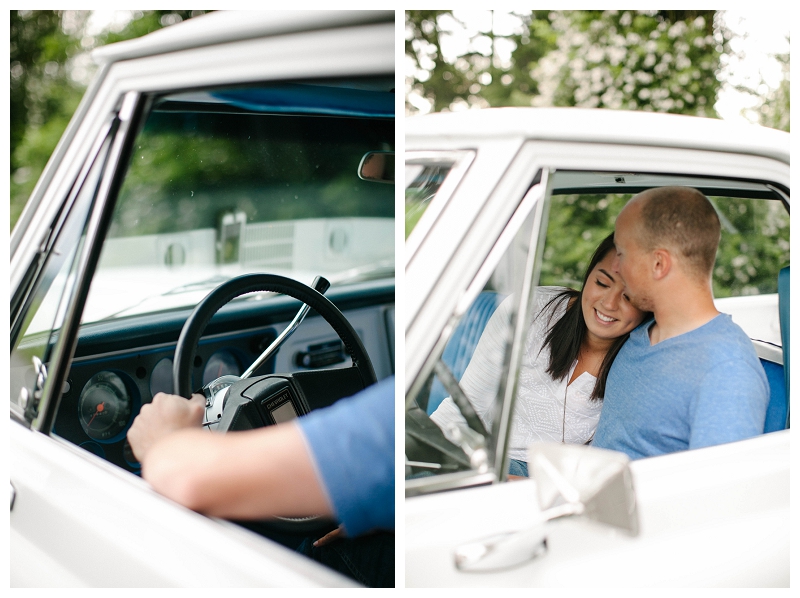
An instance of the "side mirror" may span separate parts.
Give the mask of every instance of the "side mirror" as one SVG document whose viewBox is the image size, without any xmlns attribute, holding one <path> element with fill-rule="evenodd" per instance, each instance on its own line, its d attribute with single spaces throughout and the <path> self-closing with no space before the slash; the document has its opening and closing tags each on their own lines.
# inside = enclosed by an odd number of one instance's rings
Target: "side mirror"
<svg viewBox="0 0 800 598">
<path fill-rule="evenodd" d="M 545 511 L 565 504 L 582 505 L 581 515 L 595 521 L 622 529 L 632 536 L 637 536 L 639 531 L 634 489 L 629 467 L 629 458 L 623 453 L 580 445 L 553 443 L 534 444 L 529 451 L 529 468 L 537 484 L 537 492 L 540 508 Z"/>
<path fill-rule="evenodd" d="M 539 506 L 542 511 L 540 522 L 531 528 L 497 535 L 457 547 L 455 554 L 456 568 L 465 571 L 494 571 L 513 567 L 545 554 L 547 530 L 560 518 L 579 516 L 621 529 L 632 536 L 638 535 L 639 529 L 635 497 L 628 457 L 622 453 L 580 445 L 571 445 L 556 443 L 536 443 L 529 450 L 528 468 L 536 482 Z"/>
<path fill-rule="evenodd" d="M 362 180 L 376 182 L 394 184 L 395 178 L 394 151 L 372 151 L 365 154 L 362 158 L 358 168 L 358 175 Z"/>
</svg>

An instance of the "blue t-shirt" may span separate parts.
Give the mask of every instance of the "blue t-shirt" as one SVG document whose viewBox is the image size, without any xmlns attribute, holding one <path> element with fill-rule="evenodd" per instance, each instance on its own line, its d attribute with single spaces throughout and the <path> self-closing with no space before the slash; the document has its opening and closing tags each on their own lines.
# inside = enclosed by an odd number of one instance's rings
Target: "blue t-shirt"
<svg viewBox="0 0 800 598">
<path fill-rule="evenodd" d="M 654 320 L 647 321 L 634 330 L 616 358 L 608 375 L 604 403 L 592 446 L 624 452 L 634 459 L 736 441 L 763 433 L 769 393 L 766 376 L 750 340 L 741 328 L 726 314 L 720 314 L 699 328 L 651 346 L 648 331 Z"/>
<path fill-rule="evenodd" d="M 317 471 L 338 520 L 343 524 L 348 536 L 354 537 L 374 529 L 395 529 L 395 434 L 394 379 L 393 375 L 373 385 L 353 396 L 339 401 L 327 408 L 316 410 L 297 420 L 314 459 Z"/>
</svg>

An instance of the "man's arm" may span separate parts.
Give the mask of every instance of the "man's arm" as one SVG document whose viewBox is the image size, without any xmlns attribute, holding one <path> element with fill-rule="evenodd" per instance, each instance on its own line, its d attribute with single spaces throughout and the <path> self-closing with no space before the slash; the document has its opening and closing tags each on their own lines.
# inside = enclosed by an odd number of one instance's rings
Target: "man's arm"
<svg viewBox="0 0 800 598">
<path fill-rule="evenodd" d="M 244 432 L 218 434 L 201 429 L 202 397 L 194 398 L 190 401 L 173 395 L 158 394 L 152 403 L 144 406 L 128 434 L 134 452 L 142 464 L 142 475 L 158 492 L 193 510 L 220 517 L 246 519 L 259 519 L 273 516 L 332 515 L 332 509 L 318 478 L 301 432 L 294 422 Z"/>
</svg>

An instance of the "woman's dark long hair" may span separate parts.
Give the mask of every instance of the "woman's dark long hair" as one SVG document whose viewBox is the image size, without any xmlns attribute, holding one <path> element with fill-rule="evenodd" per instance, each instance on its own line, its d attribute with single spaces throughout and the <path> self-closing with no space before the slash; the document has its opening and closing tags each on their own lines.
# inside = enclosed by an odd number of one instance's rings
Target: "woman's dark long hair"
<svg viewBox="0 0 800 598">
<path fill-rule="evenodd" d="M 550 357 L 547 373 L 555 380 L 562 380 L 568 375 L 573 364 L 578 357 L 587 329 L 582 309 L 582 295 L 591 273 L 597 265 L 609 252 L 615 250 L 613 233 L 605 238 L 596 249 L 584 276 L 582 290 L 565 289 L 548 302 L 537 317 L 548 310 L 551 305 L 565 301 L 567 302 L 566 313 L 551 326 L 546 336 L 543 347 L 549 347 Z M 615 340 L 603 360 L 590 399 L 595 400 L 603 400 L 607 377 L 611 366 L 621 347 L 629 337 L 629 332 Z"/>
</svg>

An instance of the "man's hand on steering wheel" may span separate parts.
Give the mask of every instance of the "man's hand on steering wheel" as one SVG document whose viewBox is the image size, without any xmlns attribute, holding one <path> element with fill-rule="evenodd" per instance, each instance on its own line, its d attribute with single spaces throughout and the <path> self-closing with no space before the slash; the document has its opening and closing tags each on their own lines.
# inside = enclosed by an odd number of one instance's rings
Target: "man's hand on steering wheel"
<svg viewBox="0 0 800 598">
<path fill-rule="evenodd" d="M 205 398 L 201 395 L 195 393 L 188 401 L 182 397 L 164 393 L 157 393 L 151 403 L 143 405 L 139 415 L 135 419 L 128 433 L 128 439 L 135 456 L 142 463 L 151 447 L 163 438 L 181 429 L 201 427 L 205 410 Z"/>
</svg>

